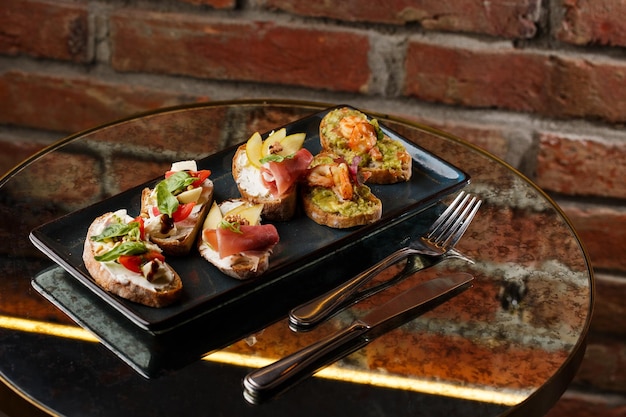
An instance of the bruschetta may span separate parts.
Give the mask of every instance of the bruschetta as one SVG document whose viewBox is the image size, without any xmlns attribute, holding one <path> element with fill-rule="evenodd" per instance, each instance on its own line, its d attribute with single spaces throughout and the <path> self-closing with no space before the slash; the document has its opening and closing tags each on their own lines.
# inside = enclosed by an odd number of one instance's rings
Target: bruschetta
<svg viewBox="0 0 626 417">
<path fill-rule="evenodd" d="M 125 209 L 104 214 L 94 220 L 88 229 L 84 245 L 83 260 L 87 270 L 98 286 L 111 293 L 128 300 L 152 307 L 164 307 L 174 302 L 180 297 L 183 285 L 181 279 L 174 269 L 167 263 L 159 247 L 146 239 L 143 217 L 132 218 Z"/>
<path fill-rule="evenodd" d="M 237 149 L 232 162 L 232 174 L 242 198 L 254 204 L 263 204 L 263 218 L 270 221 L 287 221 L 293 217 L 297 208 L 298 183 L 305 173 L 307 168 L 313 157 L 307 149 L 302 147 L 305 137 L 305 133 L 297 133 L 286 136 L 286 130 L 283 128 L 269 135 L 264 141 L 259 133 L 253 134 L 248 141 Z"/>
<path fill-rule="evenodd" d="M 160 247 L 167 255 L 183 255 L 188 254 L 194 245 L 213 198 L 213 183 L 210 177 L 210 170 L 198 170 L 196 162 L 192 160 L 173 163 L 170 171 L 165 173 L 165 178 L 156 185 L 154 189 L 146 188 L 142 191 L 141 202 L 141 214 L 145 219 L 146 233 L 149 239 Z"/>
<path fill-rule="evenodd" d="M 273 224 L 261 224 L 262 204 L 254 204 L 242 199 L 226 200 L 219 205 L 214 201 L 205 221 L 198 242 L 198 247 L 200 255 L 225 274 L 231 277 L 242 280 L 256 277 L 264 273 L 269 267 L 269 261 L 274 247 L 279 241 L 278 231 Z"/>
<path fill-rule="evenodd" d="M 373 194 L 368 186 L 361 183 L 356 167 L 350 165 L 341 157 L 335 154 L 327 152 L 322 152 L 314 157 L 306 176 L 302 193 L 302 200 L 304 211 L 307 216 L 319 224 L 335 228 L 349 228 L 369 224 L 379 220 L 382 214 L 382 202 Z"/>
<path fill-rule="evenodd" d="M 377 184 L 391 184 L 410 180 L 412 172 L 412 158 L 401 142 L 392 139 L 384 134 L 376 119 L 370 119 L 363 113 L 358 110 L 347 107 L 341 107 L 329 111 L 321 120 L 319 130 L 321 147 L 326 151 L 332 152 L 344 158 L 349 165 L 356 164 L 361 168 L 366 182 Z"/>
</svg>

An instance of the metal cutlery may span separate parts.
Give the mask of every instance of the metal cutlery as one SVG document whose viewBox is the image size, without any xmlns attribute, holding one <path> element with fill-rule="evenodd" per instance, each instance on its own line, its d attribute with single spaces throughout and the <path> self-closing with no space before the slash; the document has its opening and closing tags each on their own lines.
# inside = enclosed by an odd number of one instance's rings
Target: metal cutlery
<svg viewBox="0 0 626 417">
<path fill-rule="evenodd" d="M 474 277 L 466 273 L 458 273 L 444 277 L 436 278 L 418 285 L 402 293 L 386 303 L 374 309 L 345 329 L 269 365 L 249 373 L 243 380 L 244 398 L 252 404 L 258 404 L 277 395 L 331 363 L 361 348 L 374 339 L 437 306 L 470 287 Z"/>
<path fill-rule="evenodd" d="M 482 202 L 479 198 L 461 191 L 453 201 L 431 226 L 427 232 L 419 238 L 412 241 L 407 247 L 397 250 L 376 264 L 342 284 L 326 293 L 291 310 L 289 314 L 289 324 L 291 329 L 295 331 L 304 331 L 309 330 L 324 320 L 349 306 L 402 280 L 418 271 L 432 266 L 449 257 L 454 257 L 472 261 L 453 248 L 464 234 L 477 212 Z M 366 289 L 361 289 L 378 274 L 392 265 L 408 257 L 406 265 L 401 271 L 390 279 L 386 281 Z"/>
</svg>

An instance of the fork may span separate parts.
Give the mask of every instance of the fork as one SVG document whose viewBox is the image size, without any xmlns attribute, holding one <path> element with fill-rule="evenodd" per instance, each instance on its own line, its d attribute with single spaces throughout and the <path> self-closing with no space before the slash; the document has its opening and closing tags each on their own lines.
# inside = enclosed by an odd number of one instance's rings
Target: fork
<svg viewBox="0 0 626 417">
<path fill-rule="evenodd" d="M 291 310 L 289 314 L 289 320 L 290 328 L 295 331 L 304 331 L 309 330 L 324 320 L 351 305 L 382 290 L 391 286 L 420 270 L 428 268 L 450 257 L 473 261 L 454 249 L 475 216 L 482 202 L 479 198 L 461 191 L 454 200 L 435 221 L 424 235 L 412 241 L 409 245 L 394 252 L 376 264 L 337 287 L 322 295 Z M 363 286 L 369 282 L 379 273 L 394 264 L 408 257 L 404 268 L 390 279 L 370 288 L 361 290 Z"/>
</svg>

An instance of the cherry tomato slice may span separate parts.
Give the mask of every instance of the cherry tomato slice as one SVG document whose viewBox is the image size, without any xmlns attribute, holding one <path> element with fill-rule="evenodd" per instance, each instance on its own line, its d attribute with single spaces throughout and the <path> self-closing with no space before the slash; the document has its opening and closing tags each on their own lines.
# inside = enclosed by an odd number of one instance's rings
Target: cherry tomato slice
<svg viewBox="0 0 626 417">
<path fill-rule="evenodd" d="M 141 255 L 138 255 L 143 258 L 145 262 L 148 262 L 157 259 L 164 263 L 165 259 L 165 256 L 161 253 L 157 251 L 151 251 Z"/>
<path fill-rule="evenodd" d="M 195 202 L 191 202 L 191 203 L 182 204 L 178 206 L 177 210 L 172 214 L 172 218 L 175 222 L 179 222 L 185 220 L 191 213 L 196 203 Z"/>
<path fill-rule="evenodd" d="M 141 264 L 142 260 L 139 255 L 120 255 L 118 259 L 119 263 L 127 269 L 133 272 L 141 273 Z"/>
<path fill-rule="evenodd" d="M 190 172 L 190 175 L 198 179 L 192 183 L 193 188 L 194 187 L 198 187 L 210 176 L 211 172 L 210 170 L 199 170 L 201 171 L 194 172 Z"/>
<path fill-rule="evenodd" d="M 132 272 L 141 273 L 141 266 L 155 259 L 159 259 L 162 263 L 165 259 L 164 255 L 156 251 L 152 251 L 139 255 L 121 255 L 118 259 L 119 263 Z"/>
</svg>

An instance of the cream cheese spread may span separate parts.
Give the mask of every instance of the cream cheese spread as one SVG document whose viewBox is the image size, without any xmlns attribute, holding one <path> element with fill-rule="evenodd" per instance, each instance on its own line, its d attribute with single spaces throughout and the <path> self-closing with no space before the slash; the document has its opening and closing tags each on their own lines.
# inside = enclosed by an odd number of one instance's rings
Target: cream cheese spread
<svg viewBox="0 0 626 417">
<path fill-rule="evenodd" d="M 154 276 L 153 282 L 148 281 L 143 274 L 134 272 L 129 270 L 122 265 L 115 261 L 100 262 L 101 267 L 106 270 L 115 277 L 118 282 L 123 285 L 133 284 L 154 291 L 167 287 L 174 279 L 174 272 L 160 261 L 156 260 L 146 264 L 143 268 L 149 272 L 152 262 L 158 262 L 159 267 Z M 111 214 L 111 216 L 101 223 L 95 230 L 95 235 L 102 233 L 108 224 L 110 224 L 112 219 L 116 217 L 126 224 L 134 220 L 124 208 Z M 92 242 L 94 249 L 96 255 L 106 252 L 112 249 L 114 245 L 108 244 L 101 242 Z M 149 250 L 154 250 L 160 252 L 158 246 L 146 241 L 144 243 Z"/>
<path fill-rule="evenodd" d="M 269 197 L 271 194 L 269 189 L 264 184 L 258 169 L 250 164 L 245 152 L 239 152 L 237 157 L 236 164 L 240 169 L 239 174 L 237 178 L 237 182 L 240 188 L 245 191 L 248 195 L 255 197 Z"/>
</svg>

